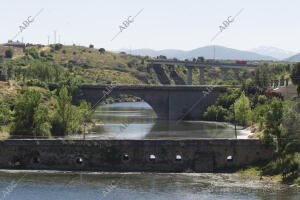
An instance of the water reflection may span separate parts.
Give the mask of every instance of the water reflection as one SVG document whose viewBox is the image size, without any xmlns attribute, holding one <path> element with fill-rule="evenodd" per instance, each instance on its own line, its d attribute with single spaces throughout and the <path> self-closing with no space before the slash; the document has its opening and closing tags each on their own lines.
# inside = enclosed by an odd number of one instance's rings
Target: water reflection
<svg viewBox="0 0 300 200">
<path fill-rule="evenodd" d="M 102 128 L 95 129 L 93 133 L 88 136 L 91 137 L 95 137 L 113 139 L 148 139 L 171 138 L 235 138 L 234 128 L 224 123 L 219 123 L 192 121 L 182 121 L 180 122 L 164 120 L 157 120 L 154 112 L 148 104 L 143 102 L 131 102 L 129 103 L 118 103 L 101 106 L 95 111 L 94 118 L 100 120 L 103 124 Z M 244 133 L 238 132 L 239 136 Z"/>
</svg>

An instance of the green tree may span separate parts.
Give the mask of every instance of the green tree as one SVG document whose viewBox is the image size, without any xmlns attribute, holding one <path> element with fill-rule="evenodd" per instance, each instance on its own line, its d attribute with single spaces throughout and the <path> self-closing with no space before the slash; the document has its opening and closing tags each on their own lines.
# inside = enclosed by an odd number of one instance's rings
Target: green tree
<svg viewBox="0 0 300 200">
<path fill-rule="evenodd" d="M 273 98 L 271 102 L 268 106 L 268 110 L 265 114 L 265 128 L 266 128 L 264 132 L 267 136 L 267 138 L 272 138 L 274 139 L 276 144 L 275 144 L 279 153 L 281 152 L 282 148 L 281 142 L 281 138 L 282 130 L 280 126 L 282 121 L 283 113 L 283 107 L 282 100 L 281 100 L 278 98 Z"/>
<path fill-rule="evenodd" d="M 105 53 L 105 49 L 104 48 L 100 48 L 99 51 L 100 54 L 104 54 Z"/>
<path fill-rule="evenodd" d="M 73 97 L 68 94 L 68 90 L 64 85 L 60 90 L 56 105 L 55 104 L 56 109 L 56 113 L 55 113 L 53 122 L 52 127 L 52 133 L 55 135 L 67 135 L 72 132 L 72 118 L 76 117 L 73 112 L 72 106 L 71 104 L 72 98 Z"/>
<path fill-rule="evenodd" d="M 8 58 L 12 58 L 13 56 L 13 52 L 11 48 L 10 48 L 6 50 L 5 53 L 5 57 Z"/>
<path fill-rule="evenodd" d="M 80 104 L 79 108 L 80 114 L 80 123 L 89 122 L 93 121 L 92 120 L 93 111 L 89 102 L 88 104 L 86 101 L 82 101 Z"/>
<path fill-rule="evenodd" d="M 51 127 L 47 125 L 48 121 L 49 121 L 48 116 L 48 112 L 46 108 L 40 105 L 41 96 L 39 92 L 35 90 L 24 89 L 21 93 L 17 96 L 14 109 L 14 122 L 12 128 L 12 135 L 27 136 L 49 136 L 50 129 Z"/>
<path fill-rule="evenodd" d="M 33 136 L 45 136 L 50 137 L 51 135 L 51 127 L 52 129 L 50 122 L 49 111 L 47 107 L 45 106 L 40 104 L 35 110 L 35 113 L 33 119 Z"/>
<path fill-rule="evenodd" d="M 234 105 L 234 109 L 236 120 L 237 123 L 242 125 L 245 126 L 250 122 L 251 113 L 250 102 L 248 98 L 246 97 L 244 92 L 242 92 L 241 96 L 235 101 Z"/>
<path fill-rule="evenodd" d="M 270 76 L 270 72 L 269 67 L 267 63 L 264 63 L 263 65 L 255 69 L 255 83 L 262 88 L 266 89 L 269 85 L 271 80 Z"/>
<path fill-rule="evenodd" d="M 8 125 L 9 122 L 10 124 L 11 118 L 11 112 L 10 108 L 8 104 L 4 102 L 0 102 L 0 126 L 3 125 Z"/>
<path fill-rule="evenodd" d="M 298 96 L 299 98 L 300 88 L 300 62 L 298 62 L 294 67 L 292 71 L 291 77 L 293 84 L 297 85 L 297 90 Z"/>
</svg>

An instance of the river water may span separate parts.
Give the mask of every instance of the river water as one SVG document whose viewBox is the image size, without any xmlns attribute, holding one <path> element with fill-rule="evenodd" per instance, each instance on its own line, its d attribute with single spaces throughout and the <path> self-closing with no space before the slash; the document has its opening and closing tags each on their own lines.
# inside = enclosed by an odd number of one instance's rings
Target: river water
<svg viewBox="0 0 300 200">
<path fill-rule="evenodd" d="M 0 173 L 0 199 L 15 200 L 106 200 L 178 200 L 197 200 L 204 199 L 212 200 L 214 199 L 218 200 L 222 199 L 227 200 L 249 199 L 254 200 L 259 199 L 270 200 L 274 199 L 293 200 L 300 200 L 300 194 L 299 189 L 280 185 L 244 179 L 235 174 L 167 174 L 133 173 L 119 174 L 109 173 L 105 174 L 97 173 L 45 172 L 28 171 L 24 172 L 20 171 L 6 171 Z"/>
<path fill-rule="evenodd" d="M 88 137 L 116 139 L 149 139 L 172 138 L 235 138 L 235 132 L 233 127 L 225 123 L 221 123 L 186 121 L 178 121 L 156 120 L 156 115 L 150 106 L 144 102 L 127 102 L 123 103 L 117 103 L 101 106 L 95 111 L 94 118 L 101 120 L 102 124 L 101 128 L 95 129 Z M 237 133 L 238 138 L 246 138 L 247 134 L 243 131 L 238 130 Z"/>
<path fill-rule="evenodd" d="M 259 199 L 269 200 L 273 199 L 296 200 L 300 200 L 300 189 L 296 187 L 292 187 L 256 180 L 251 180 L 241 177 L 236 174 L 210 174 L 182 173 L 178 174 L 168 173 L 161 174 L 157 173 L 118 173 L 74 172 L 2 170 L 0 173 L 0 199 L 15 200 L 117 200 L 195 200 L 203 199 L 215 200 L 226 199 L 224 200 L 248 199 L 254 200 Z M 123 139 L 158 138 L 222 138 L 226 137 L 231 138 L 235 137 L 234 131 L 232 127 L 222 124 L 218 124 L 203 122 L 180 122 L 156 121 L 155 114 L 147 104 L 143 103 L 119 103 L 121 104 L 108 105 L 98 108 L 93 118 L 100 119 L 104 125 L 99 128 L 87 137 Z M 242 133 L 238 133 L 240 137 L 244 137 Z"/>
</svg>

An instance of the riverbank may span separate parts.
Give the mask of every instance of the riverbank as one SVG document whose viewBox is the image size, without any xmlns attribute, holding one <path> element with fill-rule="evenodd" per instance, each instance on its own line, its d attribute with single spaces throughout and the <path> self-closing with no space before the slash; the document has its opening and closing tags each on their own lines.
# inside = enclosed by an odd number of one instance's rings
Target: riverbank
<svg viewBox="0 0 300 200">
<path fill-rule="evenodd" d="M 280 184 L 296 188 L 300 188 L 300 183 L 299 178 L 297 179 L 292 180 L 290 179 L 284 180 L 282 175 L 263 175 L 262 171 L 259 166 L 255 166 L 253 167 L 247 167 L 243 169 L 238 170 L 235 174 L 246 180 L 252 180 L 259 181 L 263 183 L 270 184 Z"/>
</svg>

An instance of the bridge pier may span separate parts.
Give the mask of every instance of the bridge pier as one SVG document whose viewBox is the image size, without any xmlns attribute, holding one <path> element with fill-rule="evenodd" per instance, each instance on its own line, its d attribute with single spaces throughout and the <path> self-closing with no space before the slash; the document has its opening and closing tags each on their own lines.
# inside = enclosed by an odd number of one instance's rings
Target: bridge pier
<svg viewBox="0 0 300 200">
<path fill-rule="evenodd" d="M 205 85 L 204 72 L 204 68 L 200 68 L 200 85 Z"/>
<path fill-rule="evenodd" d="M 192 85 L 192 67 L 187 66 L 188 70 L 188 85 Z"/>
<path fill-rule="evenodd" d="M 221 69 L 222 73 L 222 79 L 223 81 L 227 81 L 228 79 L 227 75 L 228 69 L 224 68 Z"/>
</svg>

